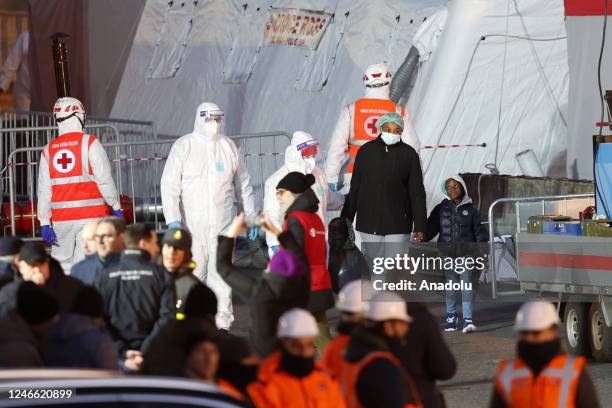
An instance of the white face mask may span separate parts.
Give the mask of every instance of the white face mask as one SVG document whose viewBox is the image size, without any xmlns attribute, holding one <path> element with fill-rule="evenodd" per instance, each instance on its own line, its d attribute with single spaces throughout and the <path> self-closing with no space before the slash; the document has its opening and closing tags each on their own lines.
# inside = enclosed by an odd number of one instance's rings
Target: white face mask
<svg viewBox="0 0 612 408">
<path fill-rule="evenodd" d="M 313 173 L 312 172 L 315 167 L 316 163 L 316 159 L 314 158 L 304 158 L 306 175 L 307 174 Z"/>
<path fill-rule="evenodd" d="M 219 128 L 219 124 L 216 122 L 205 122 L 203 125 L 203 131 L 206 136 L 212 136 L 218 133 Z"/>
<path fill-rule="evenodd" d="M 392 145 L 398 143 L 401 139 L 401 135 L 397 135 L 392 133 L 384 132 L 382 132 L 381 136 L 384 143 L 388 145 Z"/>
</svg>

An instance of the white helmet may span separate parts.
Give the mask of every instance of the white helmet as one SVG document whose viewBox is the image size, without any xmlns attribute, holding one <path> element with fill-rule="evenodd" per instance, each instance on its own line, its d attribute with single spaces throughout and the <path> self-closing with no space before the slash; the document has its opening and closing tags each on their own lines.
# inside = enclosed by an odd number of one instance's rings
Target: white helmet
<svg viewBox="0 0 612 408">
<path fill-rule="evenodd" d="M 411 316 L 408 315 L 405 301 L 398 295 L 392 292 L 386 291 L 382 291 L 375 294 L 366 305 L 365 316 L 369 321 L 382 322 L 390 320 L 401 320 L 409 323 L 413 320 Z"/>
<path fill-rule="evenodd" d="M 341 312 L 356 313 L 364 313 L 366 306 L 366 302 L 372 297 L 375 292 L 370 281 L 366 280 L 354 280 L 345 285 L 339 293 L 336 306 Z"/>
<path fill-rule="evenodd" d="M 317 324 L 311 313 L 305 310 L 297 308 L 294 308 L 284 313 L 279 319 L 277 335 L 280 338 L 291 338 L 316 337 L 319 335 Z"/>
<path fill-rule="evenodd" d="M 85 110 L 82 104 L 78 99 L 71 97 L 62 97 L 55 102 L 53 110 L 54 116 L 57 122 L 60 123 L 76 115 L 78 117 L 82 124 L 84 124 L 85 116 Z"/>
<path fill-rule="evenodd" d="M 522 331 L 538 331 L 550 328 L 551 327 L 560 323 L 559 316 L 555 307 L 551 302 L 536 301 L 538 302 L 528 302 L 523 304 L 517 313 L 515 323 L 514 330 L 519 332 Z"/>
<path fill-rule="evenodd" d="M 373 64 L 368 67 L 365 72 L 363 77 L 363 81 L 366 86 L 372 88 L 376 88 L 389 85 L 391 81 L 392 77 L 391 72 L 387 66 L 383 64 Z"/>
</svg>

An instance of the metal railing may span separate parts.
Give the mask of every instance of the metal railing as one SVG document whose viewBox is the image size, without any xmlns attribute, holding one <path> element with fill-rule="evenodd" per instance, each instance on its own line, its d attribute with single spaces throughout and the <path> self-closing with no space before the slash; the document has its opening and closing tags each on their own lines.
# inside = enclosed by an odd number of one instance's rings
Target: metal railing
<svg viewBox="0 0 612 408">
<path fill-rule="evenodd" d="M 495 218 L 494 211 L 496 207 L 505 204 L 513 204 L 515 213 L 515 225 L 514 233 L 518 233 L 526 231 L 523 227 L 523 221 L 521 217 L 521 204 L 541 202 L 540 215 L 545 215 L 547 211 L 546 202 L 563 202 L 564 206 L 564 215 L 569 212 L 568 205 L 568 201 L 580 199 L 594 199 L 594 193 L 583 193 L 581 194 L 560 195 L 552 196 L 522 197 L 514 198 L 501 198 L 494 201 L 490 206 L 488 212 L 489 244 L 489 270 L 491 274 L 491 282 L 492 298 L 495 299 L 499 296 L 510 296 L 523 294 L 523 290 L 515 290 L 499 291 L 497 287 L 497 270 L 495 250 Z"/>
</svg>

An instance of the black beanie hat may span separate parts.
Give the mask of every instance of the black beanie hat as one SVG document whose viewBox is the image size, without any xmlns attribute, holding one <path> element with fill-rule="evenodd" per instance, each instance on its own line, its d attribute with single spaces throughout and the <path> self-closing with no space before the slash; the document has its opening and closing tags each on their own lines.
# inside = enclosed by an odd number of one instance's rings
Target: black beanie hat
<svg viewBox="0 0 612 408">
<path fill-rule="evenodd" d="M 276 188 L 281 189 L 287 190 L 295 194 L 299 194 L 303 193 L 309 189 L 315 182 L 315 177 L 311 174 L 304 175 L 304 174 L 297 172 L 289 172 L 284 178 L 280 180 Z"/>
<path fill-rule="evenodd" d="M 45 289 L 40 287 L 32 282 L 24 282 L 19 285 L 17 296 L 17 311 L 22 318 L 29 324 L 36 324 L 45 322 L 49 320 L 59 313 L 59 306 L 55 297 Z"/>
<path fill-rule="evenodd" d="M 87 316 L 94 318 L 103 318 L 105 313 L 103 300 L 101 295 L 95 288 L 86 285 L 79 290 L 73 300 L 70 310 L 71 313 Z"/>
<path fill-rule="evenodd" d="M 0 238 L 0 256 L 9 256 L 18 254 L 20 250 L 23 245 L 23 241 L 19 238 L 11 236 L 5 236 Z"/>
<path fill-rule="evenodd" d="M 196 284 L 189 292 L 185 301 L 184 314 L 187 318 L 193 317 L 208 318 L 214 318 L 217 313 L 217 298 L 213 291 L 210 288 L 203 284 Z"/>
<path fill-rule="evenodd" d="M 19 260 L 25 262 L 29 265 L 33 265 L 37 263 L 43 263 L 49 259 L 49 257 L 43 244 L 39 242 L 27 242 L 21 247 L 19 254 Z"/>
<path fill-rule="evenodd" d="M 229 334 L 222 338 L 219 344 L 219 349 L 222 362 L 229 362 L 240 363 L 244 359 L 250 357 L 254 353 L 247 339 L 245 338 Z"/>
</svg>

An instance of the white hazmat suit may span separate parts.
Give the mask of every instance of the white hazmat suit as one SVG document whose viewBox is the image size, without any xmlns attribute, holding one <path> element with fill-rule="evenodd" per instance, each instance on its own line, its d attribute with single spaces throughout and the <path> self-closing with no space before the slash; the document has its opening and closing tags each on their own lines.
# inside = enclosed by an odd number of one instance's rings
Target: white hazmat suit
<svg viewBox="0 0 612 408">
<path fill-rule="evenodd" d="M 297 146 L 306 142 L 315 140 L 310 134 L 302 131 L 297 131 L 293 134 L 290 146 L 286 148 L 284 165 L 271 175 L 265 182 L 264 201 L 264 212 L 279 229 L 282 229 L 285 215 L 281 213 L 280 205 L 276 197 L 276 189 L 279 181 L 291 172 L 298 172 L 304 174 L 314 174 L 316 181 L 312 188 L 319 200 L 319 208 L 317 213 L 325 224 L 328 201 L 328 184 L 322 171 L 314 165 L 314 158 L 306 160 L 303 157 Z M 271 247 L 280 245 L 277 238 L 273 233 L 266 232 L 266 241 L 271 254 Z"/>
<path fill-rule="evenodd" d="M 180 222 L 187 227 L 193 237 L 192 252 L 196 265 L 195 274 L 215 292 L 218 300 L 217 328 L 229 329 L 233 321 L 231 290 L 216 270 L 217 236 L 225 231 L 237 213 L 236 204 L 243 207 L 247 216 L 252 217 L 256 215 L 253 192 L 248 174 L 237 146 L 231 139 L 219 133 L 220 122 L 208 121 L 211 112 L 223 114 L 219 107 L 212 103 L 206 102 L 199 106 L 196 114 L 193 132 L 183 136 L 174 142 L 164 168 L 161 180 L 161 194 L 164 216 L 167 223 Z"/>
<path fill-rule="evenodd" d="M 12 81 L 16 77 L 14 90 L 15 106 L 15 110 L 26 111 L 30 110 L 30 80 L 28 54 L 29 48 L 29 40 L 30 36 L 29 32 L 25 31 L 20 34 L 11 48 L 5 61 L 0 76 L 0 88 L 4 93 L 8 90 Z"/>
</svg>

